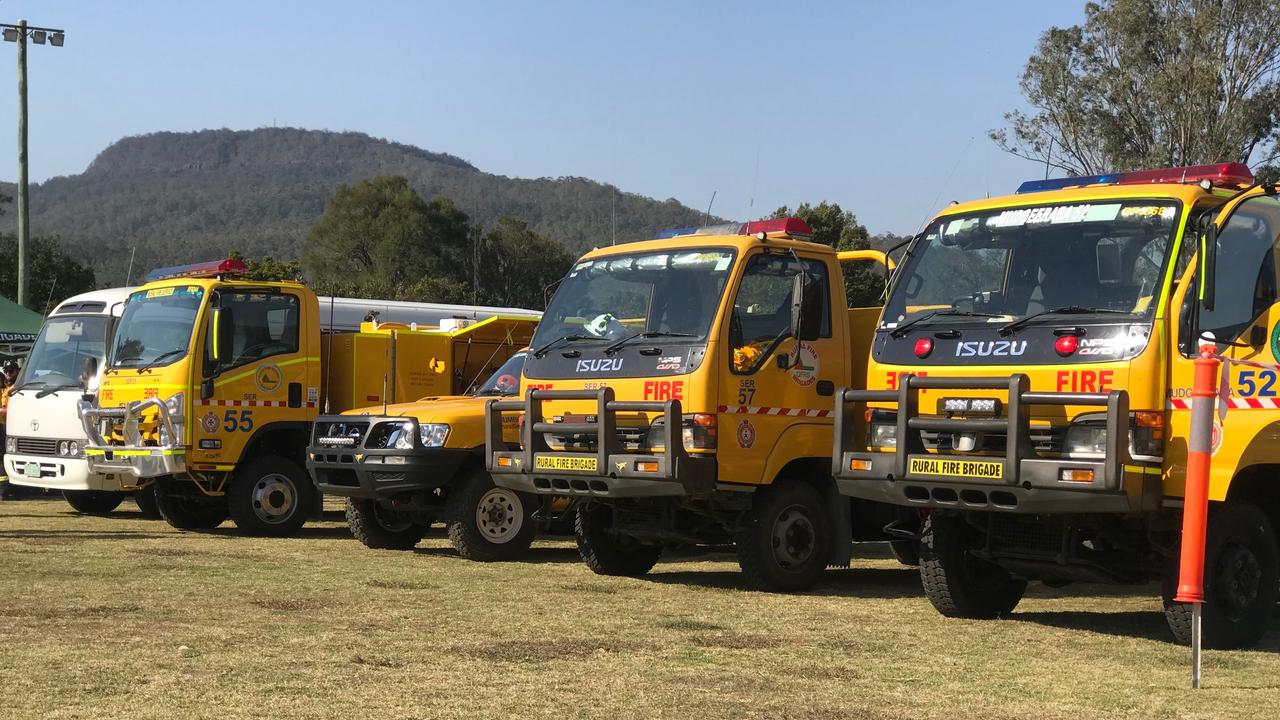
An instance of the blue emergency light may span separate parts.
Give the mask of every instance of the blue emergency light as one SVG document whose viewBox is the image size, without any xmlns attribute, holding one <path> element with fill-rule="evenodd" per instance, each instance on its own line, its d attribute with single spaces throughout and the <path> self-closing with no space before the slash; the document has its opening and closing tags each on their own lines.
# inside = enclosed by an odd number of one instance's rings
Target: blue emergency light
<svg viewBox="0 0 1280 720">
<path fill-rule="evenodd" d="M 1186 184 L 1197 183 L 1207 180 L 1212 186 L 1236 188 L 1253 184 L 1254 178 L 1247 165 L 1237 162 L 1136 171 L 1087 176 L 1026 181 L 1019 186 L 1016 193 L 1021 194 L 1100 184 L 1160 184 L 1169 183 Z"/>
<path fill-rule="evenodd" d="M 236 259 L 228 259 L 219 261 L 214 261 L 162 268 L 153 269 L 145 278 L 146 282 L 185 277 L 201 277 L 236 276 L 245 274 L 248 270 L 247 266 L 243 261 Z"/>
</svg>

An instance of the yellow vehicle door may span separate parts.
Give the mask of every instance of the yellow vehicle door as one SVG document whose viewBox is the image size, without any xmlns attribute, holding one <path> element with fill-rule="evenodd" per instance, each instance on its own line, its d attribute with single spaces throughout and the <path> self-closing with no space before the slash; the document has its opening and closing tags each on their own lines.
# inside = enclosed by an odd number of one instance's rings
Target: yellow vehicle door
<svg viewBox="0 0 1280 720">
<path fill-rule="evenodd" d="M 193 403 L 193 467 L 206 470 L 230 470 L 238 462 L 253 434 L 274 423 L 308 423 L 316 413 L 319 360 L 304 328 L 314 321 L 312 309 L 301 294 L 284 289 L 222 287 L 214 294 L 203 330 L 200 385 Z"/>
<path fill-rule="evenodd" d="M 1210 499 L 1222 500 L 1237 468 L 1280 459 L 1280 453 L 1274 449 L 1280 438 L 1280 383 L 1275 365 L 1280 362 L 1280 307 L 1277 303 L 1280 274 L 1276 256 L 1280 238 L 1280 200 L 1255 190 L 1233 201 L 1218 214 L 1216 241 L 1209 272 L 1214 276 L 1212 308 L 1198 307 L 1202 289 L 1196 266 L 1186 270 L 1171 312 L 1176 312 L 1175 346 L 1171 351 L 1169 412 L 1171 438 L 1165 458 L 1171 481 L 1166 491 L 1180 495 L 1185 476 L 1186 450 L 1184 439 L 1188 436 L 1195 359 L 1198 354 L 1194 327 L 1206 341 L 1212 340 L 1219 354 L 1232 360 L 1226 372 L 1218 376 L 1227 385 L 1219 395 L 1219 411 L 1215 416 Z M 1197 245 L 1198 233 L 1188 230 L 1183 242 Z M 1193 248 L 1183 254 L 1183 265 Z"/>
<path fill-rule="evenodd" d="M 721 372 L 717 454 L 721 481 L 756 484 L 772 482 L 771 474 L 793 457 L 826 457 L 830 454 L 832 397 L 836 387 L 846 381 L 847 346 L 843 318 L 832 318 L 833 294 L 843 299 L 844 287 L 833 287 L 827 263 L 817 258 L 799 255 L 821 296 L 821 320 L 817 339 L 800 342 L 791 337 L 791 313 L 794 281 L 802 266 L 789 250 L 764 249 L 746 258 L 738 285 L 731 290 L 730 316 L 722 331 L 720 344 L 727 349 L 727 372 Z"/>
</svg>

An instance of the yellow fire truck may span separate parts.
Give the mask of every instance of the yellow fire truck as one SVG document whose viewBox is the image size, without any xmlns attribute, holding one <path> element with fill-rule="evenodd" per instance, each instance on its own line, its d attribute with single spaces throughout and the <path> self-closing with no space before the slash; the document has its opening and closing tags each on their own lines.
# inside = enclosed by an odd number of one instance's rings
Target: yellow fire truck
<svg viewBox="0 0 1280 720">
<path fill-rule="evenodd" d="M 96 397 L 81 403 L 80 414 L 88 440 L 84 451 L 92 471 L 133 478 L 132 488 L 155 483 L 158 509 L 171 526 L 187 529 L 214 528 L 230 516 L 240 530 L 251 534 L 289 535 L 319 510 L 319 497 L 303 466 L 312 422 L 325 404 L 333 411 L 454 391 L 461 379 L 475 376 L 492 347 L 474 347 L 469 341 L 485 323 L 532 326 L 534 318 L 494 318 L 455 330 L 425 329 L 367 322 L 355 333 L 322 333 L 326 312 L 310 289 L 296 282 L 261 282 L 237 279 L 246 269 L 239 260 L 230 260 L 157 270 L 126 300 Z"/>
<path fill-rule="evenodd" d="M 872 346 L 865 389 L 838 392 L 833 472 L 843 494 L 917 510 L 923 517 L 921 573 L 926 595 L 943 615 L 980 618 L 1001 616 L 1015 609 L 1030 579 L 1055 585 L 1075 581 L 1133 583 L 1164 579 L 1166 616 L 1177 639 L 1189 639 L 1189 608 L 1174 602 L 1194 360 L 1203 338 L 1229 361 L 1214 434 L 1205 584 L 1204 640 L 1215 646 L 1249 645 L 1265 632 L 1277 602 L 1278 554 L 1275 526 L 1280 520 L 1277 364 L 1280 360 L 1280 271 L 1276 259 L 1280 214 L 1276 187 L 1256 185 L 1246 166 L 1227 164 L 1024 183 L 1014 195 L 950 206 L 913 240 L 896 274 Z"/>
<path fill-rule="evenodd" d="M 346 518 L 353 535 L 368 547 L 379 549 L 410 549 L 417 544 L 434 521 L 444 520 L 454 548 L 466 559 L 485 561 L 517 559 L 527 553 L 538 529 L 546 529 L 566 515 L 567 504 L 563 499 L 541 498 L 495 486 L 483 463 L 485 406 L 490 399 L 517 395 L 526 352 L 512 354 L 473 394 L 426 398 L 397 405 L 355 410 L 316 419 L 306 464 L 321 492 L 346 498 Z M 515 439 L 515 417 L 510 417 L 504 435 Z"/>
<path fill-rule="evenodd" d="M 640 575 L 652 569 L 665 546 L 734 543 L 749 586 L 786 592 L 812 587 L 827 566 L 849 563 L 853 538 L 882 538 L 882 527 L 895 521 L 892 507 L 840 500 L 830 476 L 831 400 L 836 388 L 863 374 L 849 359 L 865 357 L 877 309 L 846 309 L 841 260 L 885 260 L 875 251 L 838 252 L 807 240 L 810 230 L 801 220 L 790 218 L 717 228 L 673 230 L 654 240 L 592 250 L 580 259 L 562 281 L 537 331 L 522 374 L 523 400 L 493 401 L 488 405 L 487 466 L 498 486 L 532 494 L 570 496 L 576 501 L 575 531 L 582 558 L 597 574 Z M 513 415 L 520 423 L 521 443 L 509 446 L 501 435 Z"/>
</svg>

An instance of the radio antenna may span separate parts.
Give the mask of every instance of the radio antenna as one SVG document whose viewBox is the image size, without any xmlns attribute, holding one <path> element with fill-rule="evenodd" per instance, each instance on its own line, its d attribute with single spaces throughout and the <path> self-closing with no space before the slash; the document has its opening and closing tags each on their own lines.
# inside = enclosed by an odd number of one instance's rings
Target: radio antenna
<svg viewBox="0 0 1280 720">
<path fill-rule="evenodd" d="M 716 197 L 717 191 L 713 190 L 713 193 L 706 212 L 704 215 L 704 219 L 703 224 L 705 226 L 709 225 L 709 218 L 711 210 L 714 204 L 714 201 Z"/>
</svg>

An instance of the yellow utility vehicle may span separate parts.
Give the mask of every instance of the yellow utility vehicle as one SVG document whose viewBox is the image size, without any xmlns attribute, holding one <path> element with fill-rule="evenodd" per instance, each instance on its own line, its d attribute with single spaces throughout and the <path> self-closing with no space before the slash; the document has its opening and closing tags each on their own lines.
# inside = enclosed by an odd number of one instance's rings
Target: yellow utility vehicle
<svg viewBox="0 0 1280 720">
<path fill-rule="evenodd" d="M 805 239 L 812 233 L 800 219 L 788 218 L 717 228 L 671 231 L 657 239 L 593 250 L 582 257 L 562 281 L 541 322 L 523 369 L 523 399 L 491 401 L 488 407 L 487 464 L 497 486 L 530 494 L 570 496 L 576 502 L 575 532 L 582 558 L 598 574 L 639 575 L 650 571 L 666 546 L 734 544 L 749 586 L 769 590 L 801 590 L 815 585 L 826 566 L 848 564 L 854 539 L 883 539 L 882 528 L 896 519 L 891 507 L 841 499 L 830 476 L 831 400 L 837 388 L 865 375 L 849 358 L 865 358 L 877 309 L 846 309 L 841 260 L 885 260 L 883 252 L 840 252 Z M 519 445 L 505 442 L 503 432 L 513 417 L 521 424 Z"/>
<path fill-rule="evenodd" d="M 485 404 L 491 399 L 517 395 L 526 352 L 493 352 L 491 362 L 503 362 L 472 394 L 422 398 L 414 402 L 359 410 L 317 418 L 306 464 L 321 493 L 346 497 L 346 518 L 353 535 L 371 549 L 410 549 L 419 542 L 432 522 L 445 521 L 452 544 L 464 558 L 481 561 L 517 559 L 527 552 L 539 527 L 548 527 L 567 507 L 513 490 L 496 487 L 484 467 Z M 514 439 L 516 418 L 511 417 L 505 435 Z"/>
<path fill-rule="evenodd" d="M 1205 583 L 1205 641 L 1218 646 L 1247 645 L 1265 633 L 1277 603 L 1280 446 L 1277 365 L 1280 360 L 1280 268 L 1277 264 L 1280 212 L 1275 186 L 1257 186 L 1245 165 L 1226 164 L 1025 183 L 1016 194 L 949 206 L 912 242 L 898 269 L 872 346 L 865 388 L 838 392 L 833 472 L 843 494 L 917 510 L 924 518 L 920 566 L 925 593 L 940 613 L 982 619 L 1012 612 L 1029 581 L 1136 583 L 1164 579 L 1166 616 L 1177 639 L 1189 639 L 1189 607 L 1174 602 L 1194 360 L 1204 339 L 1230 361 L 1214 433 Z"/>
<path fill-rule="evenodd" d="M 242 531 L 254 534 L 290 535 L 320 509 L 320 498 L 303 468 L 312 423 L 325 404 L 335 411 L 449 390 L 456 376 L 466 376 L 483 351 L 469 352 L 467 336 L 479 324 L 457 330 L 418 330 L 370 322 L 354 333 L 322 333 L 327 313 L 331 325 L 336 299 L 323 309 L 312 291 L 298 282 L 263 282 L 238 279 L 247 269 L 239 260 L 230 260 L 157 270 L 126 301 L 96 396 L 82 401 L 79 410 L 88 440 L 84 452 L 93 472 L 132 478 L 127 487 L 138 488 L 154 483 L 160 514 L 175 528 L 214 528 L 230 516 Z M 379 302 L 369 301 L 370 315 L 376 315 Z"/>
</svg>

